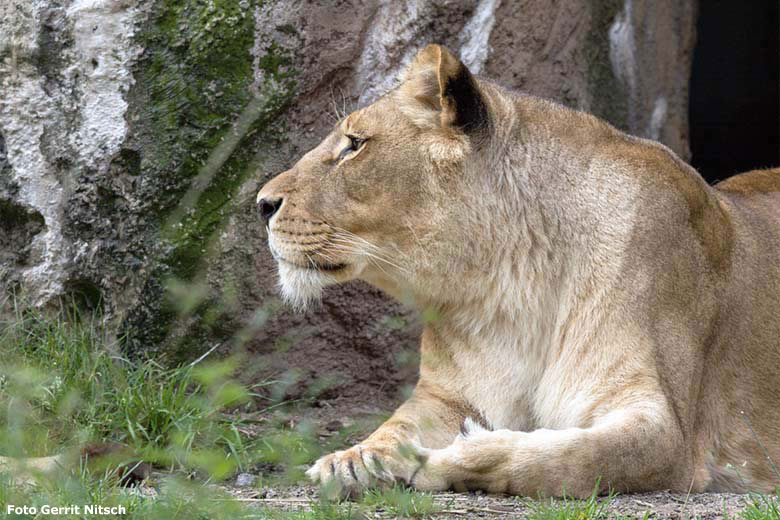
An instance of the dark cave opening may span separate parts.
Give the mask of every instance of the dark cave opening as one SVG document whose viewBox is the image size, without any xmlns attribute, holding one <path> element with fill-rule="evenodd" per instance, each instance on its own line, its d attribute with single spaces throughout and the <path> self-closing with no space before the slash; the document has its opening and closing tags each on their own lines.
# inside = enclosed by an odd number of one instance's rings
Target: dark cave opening
<svg viewBox="0 0 780 520">
<path fill-rule="evenodd" d="M 732 0 L 708 0 L 700 2 L 690 90 L 690 142 L 693 166 L 711 183 L 751 169 L 780 166 L 780 36 L 778 31 L 780 24 L 780 3 L 776 0 L 752 0 L 748 2 L 736 2 Z"/>
</svg>

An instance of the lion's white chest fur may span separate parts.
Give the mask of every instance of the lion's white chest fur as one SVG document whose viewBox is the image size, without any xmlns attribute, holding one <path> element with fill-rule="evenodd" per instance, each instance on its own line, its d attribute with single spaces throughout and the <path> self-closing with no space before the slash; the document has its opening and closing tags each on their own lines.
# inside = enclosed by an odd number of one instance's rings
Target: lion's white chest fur
<svg viewBox="0 0 780 520">
<path fill-rule="evenodd" d="M 531 415 L 531 400 L 537 381 L 541 378 L 540 363 L 535 359 L 528 359 L 520 354 L 520 349 L 514 348 L 505 342 L 485 342 L 481 344 L 473 344 L 470 349 L 458 352 L 455 357 L 458 368 L 458 372 L 463 384 L 462 393 L 472 406 L 478 410 L 494 429 L 504 428 L 513 430 L 526 431 L 533 428 L 535 421 Z"/>
<path fill-rule="evenodd" d="M 468 401 L 494 429 L 509 429 L 519 431 L 529 431 L 540 428 L 560 429 L 581 424 L 589 407 L 589 402 L 580 396 L 592 394 L 584 390 L 591 384 L 588 380 L 573 381 L 566 377 L 570 370 L 562 363 L 549 363 L 549 352 L 532 343 L 537 339 L 531 336 L 521 337 L 515 333 L 501 341 L 486 338 L 480 342 L 472 342 L 470 348 L 460 350 L 455 356 L 462 394 Z"/>
</svg>

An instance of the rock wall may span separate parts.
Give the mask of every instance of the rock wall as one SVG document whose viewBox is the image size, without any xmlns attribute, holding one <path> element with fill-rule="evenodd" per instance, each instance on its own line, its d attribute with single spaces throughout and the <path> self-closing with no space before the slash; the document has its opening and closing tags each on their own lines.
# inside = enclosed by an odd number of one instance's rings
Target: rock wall
<svg viewBox="0 0 780 520">
<path fill-rule="evenodd" d="M 660 140 L 688 159 L 687 92 L 694 40 L 695 4 L 694 0 L 543 0 L 375 1 L 276 0 L 4 0 L 0 10 L 0 285 L 32 305 L 46 306 L 67 299 L 102 311 L 126 354 L 164 354 L 172 359 L 191 358 L 218 343 L 223 350 L 250 347 L 249 373 L 287 372 L 291 389 L 297 378 L 335 378 L 328 395 L 386 396 L 407 374 L 398 368 L 398 357 L 415 347 L 414 317 L 364 284 L 331 289 L 322 305 L 299 316 L 286 311 L 275 295 L 275 274 L 251 200 L 258 187 L 319 141 L 340 114 L 371 101 L 391 87 L 419 48 L 434 41 L 457 51 L 472 70 L 512 87 L 594 113 L 631 133 Z"/>
</svg>

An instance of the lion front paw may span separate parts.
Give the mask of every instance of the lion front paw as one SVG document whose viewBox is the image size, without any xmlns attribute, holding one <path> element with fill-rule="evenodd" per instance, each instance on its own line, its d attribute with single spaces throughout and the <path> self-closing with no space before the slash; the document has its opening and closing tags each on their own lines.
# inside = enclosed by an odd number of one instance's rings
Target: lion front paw
<svg viewBox="0 0 780 520">
<path fill-rule="evenodd" d="M 389 468 L 391 464 L 385 451 L 358 445 L 346 450 L 338 451 L 320 458 L 315 463 L 306 473 L 314 483 L 319 483 L 329 498 L 356 497 L 366 489 L 372 487 L 382 487 L 386 485 L 392 485 L 398 477 Z"/>
<path fill-rule="evenodd" d="M 387 448 L 358 445 L 347 450 L 339 451 L 320 458 L 306 473 L 313 482 L 320 484 L 328 498 L 355 498 L 365 490 L 370 488 L 390 486 L 398 482 L 414 485 L 413 480 L 425 463 L 425 457 L 422 453 L 423 450 L 409 447 L 395 447 Z"/>
</svg>

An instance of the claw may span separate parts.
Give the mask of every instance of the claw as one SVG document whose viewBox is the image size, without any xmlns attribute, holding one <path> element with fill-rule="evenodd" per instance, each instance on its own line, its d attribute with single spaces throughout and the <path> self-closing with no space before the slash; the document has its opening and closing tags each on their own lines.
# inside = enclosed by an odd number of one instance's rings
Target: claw
<svg viewBox="0 0 780 520">
<path fill-rule="evenodd" d="M 321 486 L 321 496 L 327 499 L 353 498 L 361 494 L 363 490 L 372 487 L 384 487 L 402 480 L 406 482 L 417 466 L 423 464 L 428 455 L 428 451 L 414 445 L 395 447 L 388 447 L 387 450 L 398 449 L 398 453 L 393 452 L 385 453 L 385 448 L 376 448 L 359 446 L 320 458 L 306 473 L 312 482 Z"/>
</svg>

